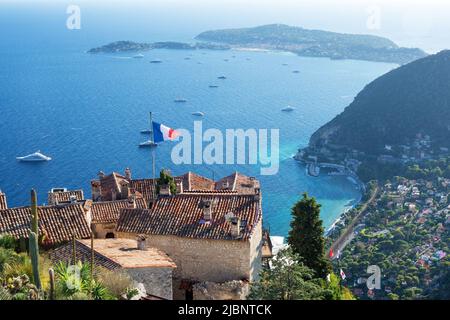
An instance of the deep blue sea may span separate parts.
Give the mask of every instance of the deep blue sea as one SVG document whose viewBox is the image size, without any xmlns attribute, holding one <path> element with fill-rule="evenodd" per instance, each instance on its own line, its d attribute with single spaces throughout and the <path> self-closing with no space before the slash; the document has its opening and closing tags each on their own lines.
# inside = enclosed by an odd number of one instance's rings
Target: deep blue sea
<svg viewBox="0 0 450 320">
<path fill-rule="evenodd" d="M 203 128 L 235 128 L 280 128 L 280 172 L 273 176 L 260 176 L 258 166 L 209 166 L 193 165 L 175 166 L 170 159 L 171 143 L 162 144 L 157 150 L 157 169 L 166 168 L 178 175 L 190 170 L 206 176 L 218 178 L 237 171 L 258 177 L 262 184 L 264 222 L 274 235 L 286 235 L 289 228 L 290 208 L 304 191 L 315 197 L 322 205 L 322 216 L 325 226 L 329 227 L 344 209 L 359 199 L 361 193 L 346 178 L 323 175 L 315 179 L 305 175 L 305 168 L 291 158 L 297 149 L 306 145 L 312 133 L 343 110 L 367 83 L 396 66 L 391 64 L 347 60 L 333 61 L 323 58 L 302 58 L 292 54 L 275 52 L 154 50 L 144 53 L 144 59 L 132 59 L 133 54 L 93 55 L 84 53 L 88 48 L 123 39 L 153 41 L 176 40 L 190 41 L 201 30 L 186 28 L 157 29 L 161 19 L 148 21 L 148 30 L 144 23 L 137 28 L 106 28 L 88 20 L 81 31 L 64 30 L 65 15 L 55 9 L 11 7 L 0 12 L 0 189 L 7 194 L 9 206 L 28 204 L 30 187 L 37 188 L 41 204 L 46 201 L 46 193 L 53 187 L 84 188 L 86 196 L 90 197 L 90 180 L 95 178 L 99 170 L 124 172 L 125 167 L 131 167 L 134 177 L 151 177 L 150 152 L 136 147 L 145 137 L 138 132 L 148 126 L 148 111 L 153 111 L 155 120 L 176 128 L 191 128 L 196 117 L 190 114 L 195 111 L 204 111 Z M 46 163 L 19 163 L 15 158 L 39 150 L 54 159 Z M 290 104 L 297 109 L 289 114 L 279 110 Z M 173 103 L 178 96 L 188 100 L 186 104 Z M 162 59 L 162 64 L 150 64 L 151 59 Z M 210 89 L 209 84 L 218 84 L 220 88 Z M 217 80 L 219 75 L 225 75 L 227 80 Z"/>
</svg>

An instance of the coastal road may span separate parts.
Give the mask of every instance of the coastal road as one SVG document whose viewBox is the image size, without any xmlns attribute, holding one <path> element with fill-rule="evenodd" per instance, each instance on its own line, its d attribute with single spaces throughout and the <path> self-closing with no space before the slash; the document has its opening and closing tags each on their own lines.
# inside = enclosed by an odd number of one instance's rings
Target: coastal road
<svg viewBox="0 0 450 320">
<path fill-rule="evenodd" d="M 379 188 L 377 184 L 370 198 L 363 204 L 359 210 L 359 212 L 348 226 L 344 233 L 331 245 L 330 249 L 334 252 L 342 252 L 347 244 L 351 242 L 351 240 L 355 237 L 354 232 L 354 228 L 359 222 L 364 215 L 367 208 L 376 198 L 379 192 Z M 337 255 L 333 255 L 332 259 L 335 259 Z"/>
</svg>

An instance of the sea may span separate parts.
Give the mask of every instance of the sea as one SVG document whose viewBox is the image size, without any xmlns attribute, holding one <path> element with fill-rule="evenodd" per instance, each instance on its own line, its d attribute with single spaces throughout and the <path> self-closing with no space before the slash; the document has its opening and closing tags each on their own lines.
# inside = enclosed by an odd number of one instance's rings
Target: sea
<svg viewBox="0 0 450 320">
<path fill-rule="evenodd" d="M 38 190 L 38 203 L 45 203 L 50 188 L 83 189 L 86 197 L 90 197 L 90 181 L 96 178 L 99 171 L 123 173 L 126 167 L 131 168 L 133 177 L 152 177 L 151 153 L 137 145 L 147 139 L 139 131 L 148 128 L 148 113 L 152 110 L 154 120 L 175 128 L 192 129 L 194 121 L 202 120 L 203 129 L 280 129 L 280 168 L 276 175 L 261 175 L 259 165 L 174 165 L 170 156 L 174 142 L 167 142 L 158 146 L 156 154 L 156 170 L 168 169 L 176 175 L 191 171 L 215 179 L 237 172 L 256 177 L 261 181 L 264 225 L 274 235 L 287 236 L 291 217 L 291 208 L 305 191 L 322 205 L 321 216 L 326 229 L 346 210 L 358 202 L 362 195 L 356 185 L 345 177 L 322 174 L 318 177 L 307 177 L 304 166 L 292 159 L 297 150 L 306 146 L 312 133 L 343 110 L 366 84 L 397 66 L 393 64 L 348 60 L 332 60 L 325 58 L 307 58 L 284 52 L 187 50 L 156 50 L 144 52 L 141 59 L 133 58 L 134 53 L 124 53 L 91 55 L 86 50 L 115 40 L 154 41 L 172 40 L 192 42 L 201 26 L 169 26 L 163 16 L 136 24 L 122 19 L 113 20 L 114 14 L 97 22 L 93 17 L 103 14 L 101 10 L 85 13 L 81 30 L 67 30 L 65 6 L 34 6 L 3 4 L 7 9 L 0 12 L 0 189 L 6 193 L 9 207 L 28 205 L 30 188 Z M 20 163 L 15 158 L 38 151 L 52 157 L 52 161 L 41 163 Z M 281 112 L 288 104 L 296 109 L 291 112 Z M 205 117 L 199 118 L 190 113 L 202 111 Z M 185 98 L 187 103 L 174 103 L 176 98 Z M 149 63 L 158 58 L 162 63 Z M 213 20 L 207 26 L 214 27 Z M 224 74 L 225 80 L 217 79 Z"/>
</svg>

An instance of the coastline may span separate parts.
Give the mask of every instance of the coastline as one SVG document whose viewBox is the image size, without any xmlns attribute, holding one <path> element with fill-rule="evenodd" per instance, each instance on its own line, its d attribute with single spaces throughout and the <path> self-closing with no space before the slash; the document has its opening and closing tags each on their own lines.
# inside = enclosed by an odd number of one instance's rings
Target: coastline
<svg viewBox="0 0 450 320">
<path fill-rule="evenodd" d="M 344 215 L 349 211 L 357 207 L 362 201 L 364 195 L 366 191 L 366 185 L 362 181 L 357 175 L 356 173 L 347 168 L 346 167 L 343 171 L 339 171 L 339 173 L 333 175 L 345 176 L 349 182 L 353 183 L 357 187 L 360 192 L 359 199 L 353 201 L 351 205 L 345 207 L 339 214 L 328 228 L 327 228 L 324 233 L 326 237 L 331 231 L 332 232 L 337 225 L 341 222 Z M 298 152 L 293 158 L 298 162 L 305 166 L 305 170 L 307 175 L 311 177 L 316 177 L 310 174 L 307 165 L 313 164 L 319 168 L 328 168 L 333 164 L 323 163 L 315 163 L 312 161 L 306 161 L 300 157 Z M 336 167 L 343 167 L 343 166 L 335 164 Z M 333 174 L 328 173 L 332 176 Z"/>
</svg>

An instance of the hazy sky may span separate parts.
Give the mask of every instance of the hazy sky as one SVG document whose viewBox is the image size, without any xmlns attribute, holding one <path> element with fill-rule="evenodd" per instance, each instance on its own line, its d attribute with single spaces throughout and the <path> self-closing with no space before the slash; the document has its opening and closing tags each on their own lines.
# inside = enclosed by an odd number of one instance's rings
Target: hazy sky
<svg viewBox="0 0 450 320">
<path fill-rule="evenodd" d="M 310 28 L 341 32 L 374 34 L 388 37 L 403 46 L 420 47 L 430 52 L 434 52 L 450 47 L 450 1 L 446 0 L 149 0 L 145 1 L 131 0 L 53 0 L 42 1 L 36 0 L 0 0 L 0 6 L 7 8 L 11 6 L 40 6 L 43 13 L 48 5 L 64 6 L 70 4 L 79 5 L 83 13 L 99 19 L 104 19 L 114 12 L 114 21 L 118 26 L 126 24 L 138 27 L 153 19 L 155 23 L 163 28 L 170 28 L 172 23 L 174 28 L 181 30 L 189 29 L 193 32 L 200 32 L 206 29 L 252 26 L 271 23 L 282 23 Z"/>
</svg>

